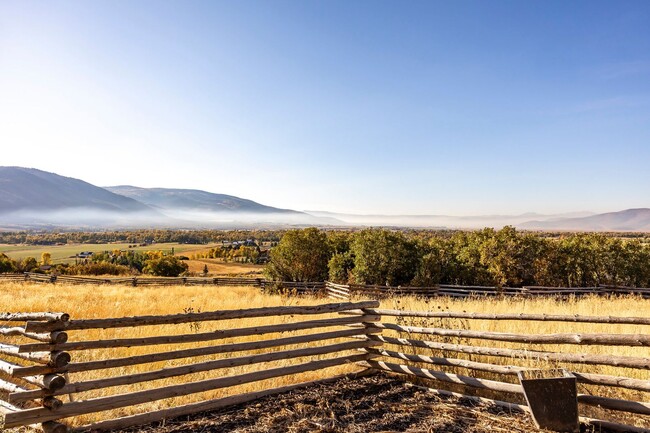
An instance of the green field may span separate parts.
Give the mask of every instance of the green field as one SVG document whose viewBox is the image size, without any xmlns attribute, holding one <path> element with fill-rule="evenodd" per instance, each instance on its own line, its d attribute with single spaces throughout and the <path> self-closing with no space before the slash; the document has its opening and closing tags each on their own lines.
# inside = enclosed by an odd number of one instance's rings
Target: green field
<svg viewBox="0 0 650 433">
<path fill-rule="evenodd" d="M 208 249 L 217 245 L 217 244 L 208 245 L 198 244 L 164 243 L 156 243 L 149 245 L 129 248 L 130 243 L 107 243 L 105 244 L 76 244 L 54 245 L 18 245 L 0 244 L 0 253 L 4 253 L 12 259 L 17 260 L 32 256 L 39 260 L 43 252 L 49 252 L 52 257 L 52 263 L 56 264 L 61 263 L 74 263 L 75 255 L 84 251 L 89 251 L 94 253 L 114 250 L 141 251 L 139 252 L 158 250 L 169 252 L 174 249 L 175 254 L 181 254 L 190 251 Z"/>
</svg>

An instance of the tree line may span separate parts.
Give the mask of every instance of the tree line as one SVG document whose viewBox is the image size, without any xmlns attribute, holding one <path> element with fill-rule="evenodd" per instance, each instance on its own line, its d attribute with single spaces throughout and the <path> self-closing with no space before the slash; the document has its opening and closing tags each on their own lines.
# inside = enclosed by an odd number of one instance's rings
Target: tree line
<svg viewBox="0 0 650 433">
<path fill-rule="evenodd" d="M 114 250 L 95 254 L 90 258 L 74 264 L 63 263 L 51 265 L 51 255 L 47 252 L 42 253 L 40 262 L 32 257 L 16 260 L 11 259 L 5 253 L 0 253 L 0 273 L 21 272 L 43 272 L 64 275 L 104 275 L 125 276 L 143 274 L 148 274 L 156 276 L 176 277 L 188 271 L 188 265 L 178 257 L 166 254 L 161 251 L 149 251 L 143 252 Z"/>
<path fill-rule="evenodd" d="M 324 281 L 360 284 L 430 286 L 437 284 L 479 285 L 509 287 L 523 286 L 588 287 L 603 284 L 643 287 L 650 287 L 650 244 L 645 237 L 621 238 L 610 234 L 588 233 L 559 234 L 554 237 L 544 233 L 521 232 L 510 226 L 497 230 L 489 228 L 473 231 L 439 232 L 368 229 L 355 232 L 326 231 L 313 228 L 287 231 L 273 250 L 266 271 L 268 277 L 277 280 L 300 281 Z"/>
</svg>

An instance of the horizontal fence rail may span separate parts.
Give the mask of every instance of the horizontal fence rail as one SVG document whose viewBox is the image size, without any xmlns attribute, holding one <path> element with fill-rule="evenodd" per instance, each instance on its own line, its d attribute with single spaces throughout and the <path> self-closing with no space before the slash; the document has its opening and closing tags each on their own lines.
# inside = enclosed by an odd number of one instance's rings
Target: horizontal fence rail
<svg viewBox="0 0 650 433">
<path fill-rule="evenodd" d="M 250 383 L 301 374 L 371 360 L 375 355 L 364 351 L 382 344 L 368 337 L 381 331 L 370 326 L 381 319 L 378 315 L 353 312 L 380 306 L 378 301 L 362 301 L 306 306 L 288 306 L 166 315 L 71 320 L 67 314 L 51 313 L 2 314 L 0 352 L 0 429 L 40 424 L 45 431 L 63 432 L 69 430 L 64 419 L 197 394 L 198 402 L 98 422 L 102 428 L 131 425 L 143 420 L 153 421 L 196 408 L 219 407 L 229 401 L 246 401 L 252 394 L 242 394 L 215 399 L 201 394 Z M 252 395 L 283 391 L 288 387 L 263 388 Z M 151 335 L 134 338 L 120 338 L 138 329 Z M 213 330 L 199 333 L 200 325 Z M 86 335 L 101 335 L 99 339 L 87 339 Z M 38 330 L 39 339 L 32 337 L 33 330 Z M 72 361 L 79 354 L 83 362 Z M 49 332 L 50 340 L 43 339 Z M 88 429 L 98 428 L 91 424 Z"/>
<path fill-rule="evenodd" d="M 521 397 L 523 389 L 516 379 L 517 373 L 542 368 L 566 368 L 574 374 L 581 390 L 590 385 L 586 393 L 579 393 L 578 400 L 582 407 L 597 408 L 600 417 L 613 413 L 613 419 L 581 418 L 583 422 L 620 431 L 645 431 L 650 425 L 650 381 L 648 374 L 634 375 L 633 371 L 650 371 L 650 350 L 646 350 L 650 341 L 650 333 L 640 326 L 650 325 L 650 317 L 612 317 L 529 314 L 494 314 L 463 312 L 410 311 L 383 309 L 364 309 L 355 313 L 382 316 L 382 321 L 369 325 L 382 331 L 368 336 L 371 340 L 382 343 L 382 347 L 371 347 L 363 350 L 377 358 L 361 363 L 375 370 L 398 374 L 417 381 L 432 381 L 432 391 L 444 395 L 466 396 L 475 392 L 488 392 L 491 398 L 495 395 L 501 396 L 497 402 L 527 410 Z M 630 329 L 643 331 L 629 334 L 599 333 L 561 333 L 501 332 L 470 329 L 472 321 L 502 323 L 506 321 L 525 321 L 527 326 L 532 323 L 553 321 L 570 323 L 630 325 Z M 641 347 L 646 356 L 607 355 L 600 353 L 570 352 L 562 349 L 548 350 L 563 345 L 591 345 L 605 348 L 619 346 Z M 614 375 L 594 373 L 594 369 L 583 372 L 581 366 L 590 365 L 612 367 L 624 374 Z M 436 327 L 413 326 L 408 323 L 421 323 L 423 318 L 434 321 Z M 628 414 L 625 423 L 619 422 L 617 414 Z M 630 425 L 630 418 L 642 425 Z M 498 343 L 498 346 L 484 346 L 489 342 Z M 469 341 L 486 341 L 480 345 Z M 456 392 L 460 387 L 464 392 Z"/>
</svg>

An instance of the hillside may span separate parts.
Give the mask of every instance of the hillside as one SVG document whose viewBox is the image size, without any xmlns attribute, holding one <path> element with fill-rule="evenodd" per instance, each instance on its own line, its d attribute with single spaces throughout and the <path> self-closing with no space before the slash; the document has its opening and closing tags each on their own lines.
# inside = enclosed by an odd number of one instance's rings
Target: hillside
<svg viewBox="0 0 650 433">
<path fill-rule="evenodd" d="M 604 213 L 586 217 L 576 218 L 566 218 L 549 221 L 531 221 L 518 225 L 522 229 L 545 230 L 580 231 L 650 231 L 650 208 L 639 208 L 637 209 L 629 209 L 617 212 Z"/>
<path fill-rule="evenodd" d="M 0 214 L 4 214 L 36 210 L 41 212 L 58 211 L 74 208 L 125 213 L 138 212 L 154 212 L 151 208 L 131 198 L 116 194 L 81 180 L 67 177 L 31 168 L 13 167 L 0 167 Z"/>
<path fill-rule="evenodd" d="M 266 213 L 277 213 L 300 214 L 300 212 L 266 206 L 253 201 L 229 195 L 206 192 L 201 190 L 188 189 L 144 188 L 123 185 L 104 188 L 114 193 L 137 200 L 142 203 L 157 208 L 169 210 L 184 210 L 210 212 Z"/>
</svg>

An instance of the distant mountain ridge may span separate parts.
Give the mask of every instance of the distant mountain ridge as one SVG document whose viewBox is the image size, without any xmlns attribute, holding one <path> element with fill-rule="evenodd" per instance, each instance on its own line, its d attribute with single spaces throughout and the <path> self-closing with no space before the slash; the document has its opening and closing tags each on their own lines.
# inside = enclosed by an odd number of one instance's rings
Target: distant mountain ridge
<svg viewBox="0 0 650 433">
<path fill-rule="evenodd" d="M 234 196 L 187 189 L 143 188 L 132 186 L 121 186 L 102 188 L 81 180 L 31 168 L 15 167 L 0 167 L 0 225 L 14 229 L 27 228 L 101 228 L 156 227 L 199 228 L 282 227 L 294 225 L 341 225 L 340 221 L 330 218 L 315 217 L 298 211 L 275 208 Z"/>
<path fill-rule="evenodd" d="M 191 189 L 147 188 L 143 188 L 127 185 L 104 187 L 109 191 L 138 201 L 152 207 L 163 209 L 184 209 L 200 211 L 223 212 L 279 213 L 301 214 L 300 212 L 263 205 L 250 200 L 229 195 L 212 193 L 206 191 Z"/>
<path fill-rule="evenodd" d="M 548 221 L 531 221 L 518 225 L 522 229 L 576 231 L 650 231 L 650 208 L 637 208 L 635 209 L 629 209 L 617 212 L 612 212 L 577 218 L 566 218 Z"/>
<path fill-rule="evenodd" d="M 365 226 L 440 228 L 471 229 L 509 225 L 528 230 L 579 231 L 650 231 L 650 208 L 641 208 L 598 214 L 582 212 L 569 214 L 545 215 L 530 213 L 514 215 L 456 216 L 433 215 L 360 215 L 315 211 L 300 212 L 293 210 L 276 208 L 238 197 L 193 189 L 143 188 L 125 185 L 102 188 L 84 181 L 32 168 L 14 167 L 0 167 L 0 227 L 15 229 L 37 227 L 51 229 L 59 227 L 84 228 L 174 227 L 179 228 L 231 228 L 313 226 L 356 227 Z"/>
<path fill-rule="evenodd" d="M 29 210 L 51 211 L 75 208 L 90 208 L 100 210 L 116 212 L 154 212 L 151 208 L 136 200 L 116 194 L 81 180 L 62 176 L 33 168 L 11 167 L 0 167 L 0 214 Z"/>
</svg>

